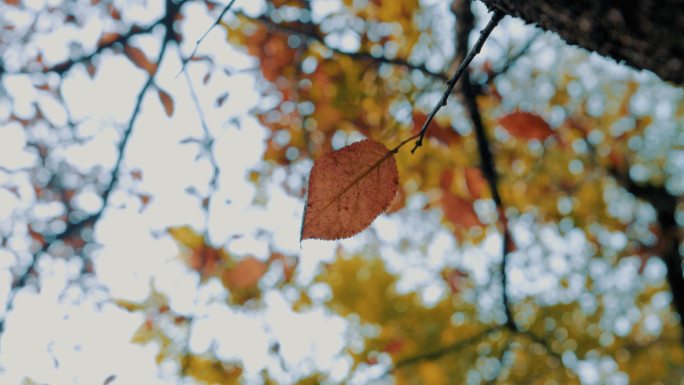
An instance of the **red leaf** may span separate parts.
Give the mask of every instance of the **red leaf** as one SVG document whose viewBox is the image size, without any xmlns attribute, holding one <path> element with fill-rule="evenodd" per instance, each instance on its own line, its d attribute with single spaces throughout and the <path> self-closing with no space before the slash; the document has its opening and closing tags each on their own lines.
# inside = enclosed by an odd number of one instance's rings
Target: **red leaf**
<svg viewBox="0 0 684 385">
<path fill-rule="evenodd" d="M 350 237 L 367 228 L 377 216 L 386 210 L 396 195 L 398 184 L 398 172 L 393 153 L 382 144 L 372 140 L 364 140 L 327 154 L 315 161 L 310 175 L 309 188 L 301 235 L 301 239 L 319 239 L 332 240 Z"/>
<path fill-rule="evenodd" d="M 472 202 L 447 191 L 443 191 L 442 196 L 442 205 L 445 217 L 453 224 L 457 227 L 464 228 L 468 228 L 480 226 L 481 223 L 473 207 Z"/>
<path fill-rule="evenodd" d="M 515 111 L 499 119 L 498 123 L 502 126 L 513 136 L 522 139 L 536 139 L 542 141 L 555 133 L 553 132 L 550 127 L 543 118 L 536 114 L 522 111 Z"/>
<path fill-rule="evenodd" d="M 174 110 L 174 102 L 171 96 L 166 92 L 160 89 L 159 91 L 158 89 L 158 95 L 161 103 L 164 108 L 165 112 L 168 117 L 172 117 Z"/>
<path fill-rule="evenodd" d="M 404 342 L 402 340 L 398 339 L 394 339 L 392 340 L 391 340 L 386 344 L 382 350 L 383 351 L 390 354 L 395 354 L 399 352 L 402 348 L 404 346 Z"/>
<path fill-rule="evenodd" d="M 449 287 L 453 295 L 460 292 L 463 280 L 468 278 L 468 273 L 456 268 L 446 271 L 442 271 L 442 277 Z"/>
<path fill-rule="evenodd" d="M 146 71 L 150 75 L 156 72 L 157 65 L 149 60 L 142 50 L 136 47 L 127 44 L 124 48 L 124 53 L 129 59 L 134 64 L 138 67 Z"/>
<path fill-rule="evenodd" d="M 448 146 L 452 144 L 460 142 L 461 138 L 461 135 L 455 131 L 451 125 L 447 124 L 441 124 L 433 119 L 428 126 L 427 137 L 435 138 L 439 142 Z M 422 127 L 427 118 L 427 115 L 420 113 L 414 113 L 413 118 L 414 129 L 413 132 L 418 133 Z"/>
<path fill-rule="evenodd" d="M 453 183 L 454 175 L 454 171 L 450 169 L 447 169 L 442 171 L 440 175 L 440 179 L 439 181 L 441 189 L 446 191 L 450 191 Z"/>
</svg>

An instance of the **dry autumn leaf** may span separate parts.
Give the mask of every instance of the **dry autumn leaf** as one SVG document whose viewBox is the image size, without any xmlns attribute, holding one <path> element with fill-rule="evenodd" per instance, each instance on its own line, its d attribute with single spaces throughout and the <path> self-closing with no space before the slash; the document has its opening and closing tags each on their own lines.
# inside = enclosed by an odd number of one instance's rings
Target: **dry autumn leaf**
<svg viewBox="0 0 684 385">
<path fill-rule="evenodd" d="M 174 102 L 171 96 L 166 92 L 160 89 L 159 91 L 158 89 L 158 95 L 161 103 L 164 108 L 165 112 L 168 117 L 172 117 L 174 110 Z"/>
<path fill-rule="evenodd" d="M 327 154 L 315 161 L 310 175 L 309 188 L 301 235 L 301 239 L 317 239 L 332 240 L 350 237 L 365 229 L 381 213 L 386 210 L 396 195 L 398 184 L 398 171 L 393 154 L 381 143 L 371 140 L 364 140 Z"/>
<path fill-rule="evenodd" d="M 513 136 L 517 138 L 529 140 L 530 139 L 536 139 L 542 141 L 554 134 L 554 132 L 543 118 L 536 114 L 522 111 L 515 111 L 499 119 L 498 123 L 502 126 Z"/>
<path fill-rule="evenodd" d="M 157 65 L 149 60 L 142 50 L 136 47 L 127 44 L 124 48 L 124 53 L 129 59 L 134 64 L 138 67 L 144 70 L 150 74 L 156 72 Z"/>
<path fill-rule="evenodd" d="M 225 270 L 222 277 L 225 286 L 232 290 L 239 290 L 248 289 L 256 286 L 259 281 L 268 268 L 268 264 L 260 261 L 253 257 L 248 257 L 238 262 L 239 263 L 232 268 Z"/>
<path fill-rule="evenodd" d="M 112 44 L 116 41 L 121 38 L 121 35 L 117 33 L 111 32 L 105 32 L 107 33 L 103 33 L 98 41 L 97 46 L 100 47 L 108 46 Z"/>
</svg>

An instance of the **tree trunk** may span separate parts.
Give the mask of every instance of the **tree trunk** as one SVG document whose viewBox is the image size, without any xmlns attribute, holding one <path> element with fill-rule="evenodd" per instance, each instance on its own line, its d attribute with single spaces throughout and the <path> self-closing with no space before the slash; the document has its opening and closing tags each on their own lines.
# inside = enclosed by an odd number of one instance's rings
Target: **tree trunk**
<svg viewBox="0 0 684 385">
<path fill-rule="evenodd" d="M 684 13 L 684 0 L 485 0 L 481 0 L 491 9 L 498 9 L 511 16 L 517 17 L 529 23 L 535 23 L 542 29 L 557 32 L 567 43 L 574 44 L 639 69 L 648 69 L 658 75 L 661 79 L 679 84 L 684 84 Z"/>
</svg>

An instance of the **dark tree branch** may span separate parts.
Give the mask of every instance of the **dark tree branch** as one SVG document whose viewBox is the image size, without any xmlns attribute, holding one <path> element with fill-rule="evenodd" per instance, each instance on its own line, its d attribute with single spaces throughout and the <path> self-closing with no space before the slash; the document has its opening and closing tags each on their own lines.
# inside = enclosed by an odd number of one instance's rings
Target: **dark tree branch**
<svg viewBox="0 0 684 385">
<path fill-rule="evenodd" d="M 502 227 L 502 259 L 500 267 L 500 274 L 502 289 L 502 299 L 504 311 L 506 318 L 506 326 L 513 331 L 519 330 L 513 316 L 508 295 L 507 267 L 508 255 L 511 251 L 512 242 L 504 207 L 498 188 L 498 175 L 490 145 L 476 99 L 477 95 L 477 90 L 470 80 L 469 71 L 465 70 L 462 75 L 461 90 L 466 107 L 474 127 L 480 159 L 480 168 L 492 194 L 492 198 L 496 206 Z M 468 38 L 470 31 L 474 29 L 474 16 L 471 10 L 469 1 L 455 0 L 452 9 L 457 18 L 457 41 L 456 56 L 457 60 L 468 55 Z"/>
<path fill-rule="evenodd" d="M 413 153 L 417 148 L 421 146 L 429 125 L 439 110 L 446 105 L 449 96 L 459 78 L 464 74 L 467 67 L 476 55 L 479 53 L 487 38 L 499 22 L 504 17 L 503 13 L 496 11 L 492 16 L 486 27 L 480 32 L 480 36 L 471 50 L 467 54 L 452 77 L 447 82 L 447 88 L 439 102 L 435 106 L 426 119 L 420 131 L 420 134 L 411 151 Z"/>
<path fill-rule="evenodd" d="M 488 336 L 503 329 L 503 326 L 493 326 L 479 333 L 444 347 L 428 352 L 397 361 L 394 365 L 385 372 L 380 378 L 383 378 L 400 369 L 409 366 L 425 361 L 429 361 L 438 359 L 446 355 L 456 353 L 472 345 L 477 343 Z"/>
<path fill-rule="evenodd" d="M 543 34 L 543 30 L 538 30 L 535 34 L 526 41 L 514 54 L 507 58 L 506 62 L 490 74 L 488 81 L 492 81 L 497 77 L 505 73 L 521 58 L 527 54 L 535 41 Z"/>
<path fill-rule="evenodd" d="M 683 240 L 675 217 L 679 201 L 679 197 L 672 194 L 663 186 L 658 186 L 647 184 L 639 184 L 634 181 L 625 173 L 613 168 L 608 171 L 618 183 L 626 190 L 636 197 L 650 203 L 656 211 L 658 223 L 661 231 L 660 244 L 663 251 L 661 257 L 667 268 L 667 273 L 666 277 L 672 294 L 673 306 L 679 317 L 681 327 L 680 331 L 683 345 L 684 343 L 684 273 L 682 267 L 682 256 L 680 252 L 680 246 Z"/>
<path fill-rule="evenodd" d="M 59 75 L 62 75 L 69 71 L 75 65 L 81 63 L 88 63 L 96 56 L 100 54 L 106 49 L 111 48 L 118 44 L 125 45 L 134 36 L 150 33 L 157 26 L 163 24 L 165 18 L 160 18 L 151 24 L 145 27 L 134 26 L 126 33 L 109 42 L 100 45 L 91 53 L 59 63 L 53 66 L 37 71 L 18 71 L 14 72 L 10 71 L 4 72 L 11 75 L 21 74 L 55 73 Z"/>
<path fill-rule="evenodd" d="M 535 23 L 544 29 L 556 32 L 566 41 L 620 62 L 624 62 L 636 68 L 651 70 L 664 80 L 682 84 L 684 80 L 684 41 L 681 37 L 684 33 L 682 0 L 634 0 L 630 1 L 612 0 L 577 0 L 573 1 L 561 0 L 482 0 L 492 10 L 497 10 L 531 23 Z"/>
</svg>

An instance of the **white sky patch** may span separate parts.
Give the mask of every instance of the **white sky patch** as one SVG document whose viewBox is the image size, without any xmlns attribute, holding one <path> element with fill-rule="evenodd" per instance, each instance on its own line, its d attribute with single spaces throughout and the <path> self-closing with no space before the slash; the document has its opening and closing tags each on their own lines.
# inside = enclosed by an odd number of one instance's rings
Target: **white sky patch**
<svg viewBox="0 0 684 385">
<path fill-rule="evenodd" d="M 320 308 L 302 313 L 297 313 L 291 310 L 290 305 L 286 302 L 281 293 L 275 292 L 268 292 L 265 302 L 267 306 L 265 316 L 268 321 L 269 327 L 280 346 L 282 352 L 289 365 L 296 367 L 306 366 L 309 362 L 315 367 L 326 371 L 331 369 L 335 361 L 335 357 L 339 354 L 344 345 L 343 335 L 346 327 L 345 321 L 340 317 L 327 314 Z"/>
</svg>

